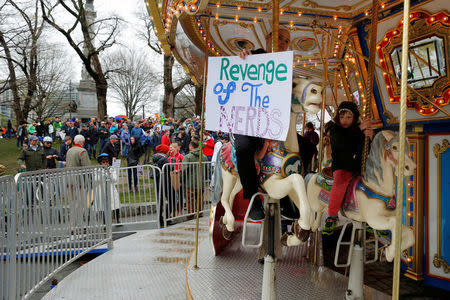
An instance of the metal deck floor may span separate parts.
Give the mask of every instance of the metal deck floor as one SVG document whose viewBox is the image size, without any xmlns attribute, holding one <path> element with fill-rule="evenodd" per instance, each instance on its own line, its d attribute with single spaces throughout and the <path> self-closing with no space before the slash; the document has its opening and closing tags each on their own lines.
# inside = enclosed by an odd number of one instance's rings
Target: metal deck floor
<svg viewBox="0 0 450 300">
<path fill-rule="evenodd" d="M 186 299 L 185 279 L 186 273 L 186 265 L 194 247 L 195 235 L 195 219 L 162 229 L 140 231 L 135 234 L 125 237 L 114 242 L 114 248 L 76 270 L 65 278 L 42 299 L 93 299 L 97 300 L 106 299 Z M 209 218 L 203 216 L 200 220 L 199 242 L 208 236 L 208 224 Z"/>
<path fill-rule="evenodd" d="M 257 249 L 244 248 L 241 243 L 241 234 L 237 234 L 228 248 L 219 256 L 214 256 L 212 248 L 208 240 L 204 240 L 199 247 L 198 269 L 193 269 L 193 259 L 191 258 L 187 271 L 187 285 L 193 299 L 243 299 L 247 300 L 254 299 L 261 299 L 261 288 L 263 276 L 263 265 L 257 261 Z M 348 278 L 327 268 L 314 266 L 306 260 L 306 247 L 299 246 L 290 248 L 283 247 L 283 259 L 277 262 L 277 291 L 279 300 L 310 299 L 317 300 L 334 299 L 343 299 L 347 288 Z M 392 299 L 389 295 L 366 286 L 364 286 L 365 300 Z"/>
</svg>

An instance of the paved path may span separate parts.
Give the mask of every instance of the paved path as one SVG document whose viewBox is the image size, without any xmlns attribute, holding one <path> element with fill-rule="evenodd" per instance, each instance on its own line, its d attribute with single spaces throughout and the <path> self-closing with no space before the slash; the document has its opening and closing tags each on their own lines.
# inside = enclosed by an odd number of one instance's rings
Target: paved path
<svg viewBox="0 0 450 300">
<path fill-rule="evenodd" d="M 195 219 L 163 229 L 145 230 L 121 239 L 114 242 L 114 249 L 89 262 L 69 275 L 47 294 L 43 299 L 93 299 L 97 300 L 104 299 L 186 299 L 185 280 L 187 262 L 194 248 L 195 234 Z M 202 217 L 200 221 L 199 241 L 208 237 L 208 217 Z"/>
</svg>

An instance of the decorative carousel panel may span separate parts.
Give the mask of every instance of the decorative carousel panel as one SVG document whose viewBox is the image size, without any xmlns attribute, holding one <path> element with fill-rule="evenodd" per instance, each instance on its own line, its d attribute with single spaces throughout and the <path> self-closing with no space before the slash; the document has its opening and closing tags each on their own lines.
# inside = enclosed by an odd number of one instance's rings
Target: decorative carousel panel
<svg viewBox="0 0 450 300">
<path fill-rule="evenodd" d="M 449 227 L 450 221 L 450 185 L 450 134 L 429 135 L 428 137 L 426 163 L 427 179 L 427 225 L 426 229 L 427 239 L 426 259 L 427 269 L 427 275 L 441 279 L 450 280 L 450 231 Z"/>
<path fill-rule="evenodd" d="M 415 244 L 410 248 L 404 251 L 403 256 L 403 261 L 407 267 L 407 271 L 405 275 L 415 280 L 419 280 L 423 279 L 423 262 L 422 258 L 424 245 L 423 226 L 424 226 L 423 211 L 423 184 L 424 180 L 423 175 L 424 155 L 425 146 L 424 145 L 424 135 L 419 133 L 412 133 L 407 135 L 409 143 L 409 153 L 414 162 L 421 167 L 417 167 L 414 175 L 407 178 L 406 181 L 406 187 L 404 203 L 404 224 L 411 227 L 413 229 L 415 238 Z"/>
<path fill-rule="evenodd" d="M 367 100 L 367 81 L 368 75 L 365 61 L 361 57 L 354 55 L 352 51 L 345 50 L 343 62 L 343 72 L 341 76 L 344 82 L 344 86 L 346 86 L 346 93 L 349 101 L 352 101 L 358 104 L 358 106 L 364 107 Z M 346 44 L 350 48 L 362 53 L 360 44 L 356 29 L 354 29 L 349 32 L 349 37 Z M 377 120 L 378 112 L 375 101 L 372 101 L 372 110 L 375 120 Z"/>
<path fill-rule="evenodd" d="M 409 21 L 411 25 L 410 34 L 410 42 L 408 54 L 408 67 L 406 71 L 408 75 L 408 85 L 419 93 L 408 92 L 407 105 L 408 109 L 407 118 L 409 122 L 450 119 L 445 113 L 439 111 L 438 107 L 449 112 L 450 92 L 449 40 L 450 30 L 450 15 L 443 9 L 450 9 L 450 1 L 444 1 L 439 9 L 430 3 L 415 8 L 409 16 Z M 377 47 L 377 56 L 382 70 L 377 70 L 377 78 L 379 83 L 384 113 L 387 124 L 398 123 L 400 96 L 401 56 L 403 19 L 399 16 L 394 16 L 380 22 Z M 429 9 L 430 13 L 424 10 Z"/>
</svg>

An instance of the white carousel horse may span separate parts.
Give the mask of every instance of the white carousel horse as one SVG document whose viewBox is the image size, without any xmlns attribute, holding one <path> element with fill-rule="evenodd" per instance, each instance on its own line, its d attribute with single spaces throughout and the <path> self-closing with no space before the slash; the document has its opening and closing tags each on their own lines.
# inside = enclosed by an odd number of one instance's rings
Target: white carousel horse
<svg viewBox="0 0 450 300">
<path fill-rule="evenodd" d="M 390 230 L 392 234 L 392 242 L 386 249 L 386 258 L 389 262 L 393 260 L 395 249 L 395 226 L 396 222 L 395 211 L 396 176 L 398 171 L 399 147 L 399 140 L 398 133 L 386 130 L 380 132 L 375 136 L 371 145 L 370 153 L 367 159 L 365 172 L 362 178 L 353 180 L 350 184 L 347 193 L 349 196 L 344 200 L 342 210 L 347 218 L 361 222 L 367 222 L 369 226 L 377 230 Z M 328 205 L 325 201 L 327 200 L 332 183 L 327 181 L 321 174 L 314 174 L 310 179 L 307 175 L 307 191 L 309 206 L 317 215 L 311 227 L 312 231 L 316 231 L 320 226 L 323 213 L 327 211 Z M 410 247 L 414 244 L 414 235 L 412 230 L 407 226 L 402 225 L 402 233 L 401 246 L 402 251 Z M 408 142 L 404 152 L 405 163 L 404 176 L 413 176 L 416 165 L 408 154 Z M 288 246 L 297 245 L 301 242 L 294 235 L 290 235 L 287 241 Z"/>
<path fill-rule="evenodd" d="M 261 173 L 265 176 L 261 185 L 264 190 L 272 199 L 280 199 L 287 196 L 293 201 L 300 211 L 300 218 L 297 223 L 300 228 L 296 228 L 300 238 L 303 240 L 309 236 L 310 229 L 309 210 L 304 180 L 300 174 L 302 169 L 299 151 L 296 129 L 297 114 L 305 111 L 313 114 L 319 112 L 322 99 L 321 93 L 323 88 L 304 79 L 293 79 L 293 97 L 291 109 L 290 123 L 287 137 L 285 142 L 278 142 L 274 141 L 270 142 L 268 150 L 262 161 Z M 223 188 L 220 201 L 224 208 L 225 213 L 222 219 L 223 225 L 223 234 L 226 239 L 230 239 L 234 229 L 235 219 L 232 212 L 233 202 L 236 195 L 242 188 L 237 171 L 228 165 L 224 168 L 223 153 L 226 151 L 224 146 L 221 155 L 221 168 L 223 181 Z M 268 166 L 263 162 L 273 162 L 278 160 L 279 166 L 271 164 Z M 228 146 L 230 151 L 231 146 Z"/>
</svg>

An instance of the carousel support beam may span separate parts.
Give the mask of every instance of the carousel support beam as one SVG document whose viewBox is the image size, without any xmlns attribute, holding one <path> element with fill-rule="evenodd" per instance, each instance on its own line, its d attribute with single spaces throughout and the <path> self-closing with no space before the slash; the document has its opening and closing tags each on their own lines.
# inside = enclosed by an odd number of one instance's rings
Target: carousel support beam
<svg viewBox="0 0 450 300">
<path fill-rule="evenodd" d="M 205 28 L 206 32 L 206 38 L 204 52 L 205 50 L 205 62 L 203 80 L 203 93 L 201 117 L 200 136 L 200 144 L 199 146 L 201 150 L 205 123 L 204 121 L 206 92 L 207 81 L 208 67 L 209 49 L 208 45 L 209 29 L 211 14 L 210 12 Z M 201 197 L 201 193 L 196 193 L 196 216 L 195 239 L 195 260 L 193 268 L 198 270 L 198 242 L 199 220 L 199 214 Z M 197 191 L 201 191 L 202 180 L 202 156 L 204 155 L 199 155 L 197 181 Z M 200 150 L 200 154 L 202 153 Z"/>
<path fill-rule="evenodd" d="M 363 119 L 372 119 L 372 113 L 371 106 L 374 86 L 375 74 L 375 67 L 376 45 L 377 36 L 378 18 L 378 13 L 379 9 L 378 0 L 373 0 L 372 5 L 372 16 L 370 34 L 369 54 L 368 69 L 368 84 L 366 93 L 366 97 L 363 101 Z M 364 174 L 365 169 L 365 165 L 369 152 L 369 146 L 370 140 L 368 136 L 365 136 L 362 157 L 361 174 Z"/>
<path fill-rule="evenodd" d="M 400 106 L 399 135 L 400 139 L 399 144 L 399 153 L 405 153 L 406 131 L 407 90 L 408 51 L 409 45 L 409 22 L 410 0 L 404 0 L 403 18 L 402 47 L 401 74 L 401 83 Z M 401 244 L 402 228 L 403 202 L 403 187 L 404 177 L 405 159 L 404 155 L 399 155 L 398 161 L 397 190 L 396 221 L 394 242 L 396 246 L 395 248 L 393 280 L 392 297 L 395 300 L 399 299 L 400 275 Z"/>
<path fill-rule="evenodd" d="M 316 28 L 325 33 L 331 36 L 353 54 L 354 54 L 368 62 L 368 58 L 361 53 L 356 50 L 352 47 L 348 45 L 343 41 L 340 39 L 336 37 L 331 33 L 324 29 L 318 26 L 312 25 L 312 27 Z M 407 89 L 418 96 L 424 101 L 428 103 L 441 112 L 448 116 L 450 116 L 450 112 L 447 111 L 442 108 L 426 97 L 409 85 L 407 85 Z M 391 79 L 395 81 L 400 85 L 401 83 L 399 79 L 393 74 L 387 73 L 387 74 Z M 379 64 L 375 64 L 375 67 L 383 72 L 385 71 Z"/>
<path fill-rule="evenodd" d="M 272 51 L 273 53 L 278 51 L 278 45 L 279 25 L 279 0 L 273 0 L 272 3 Z"/>
</svg>

